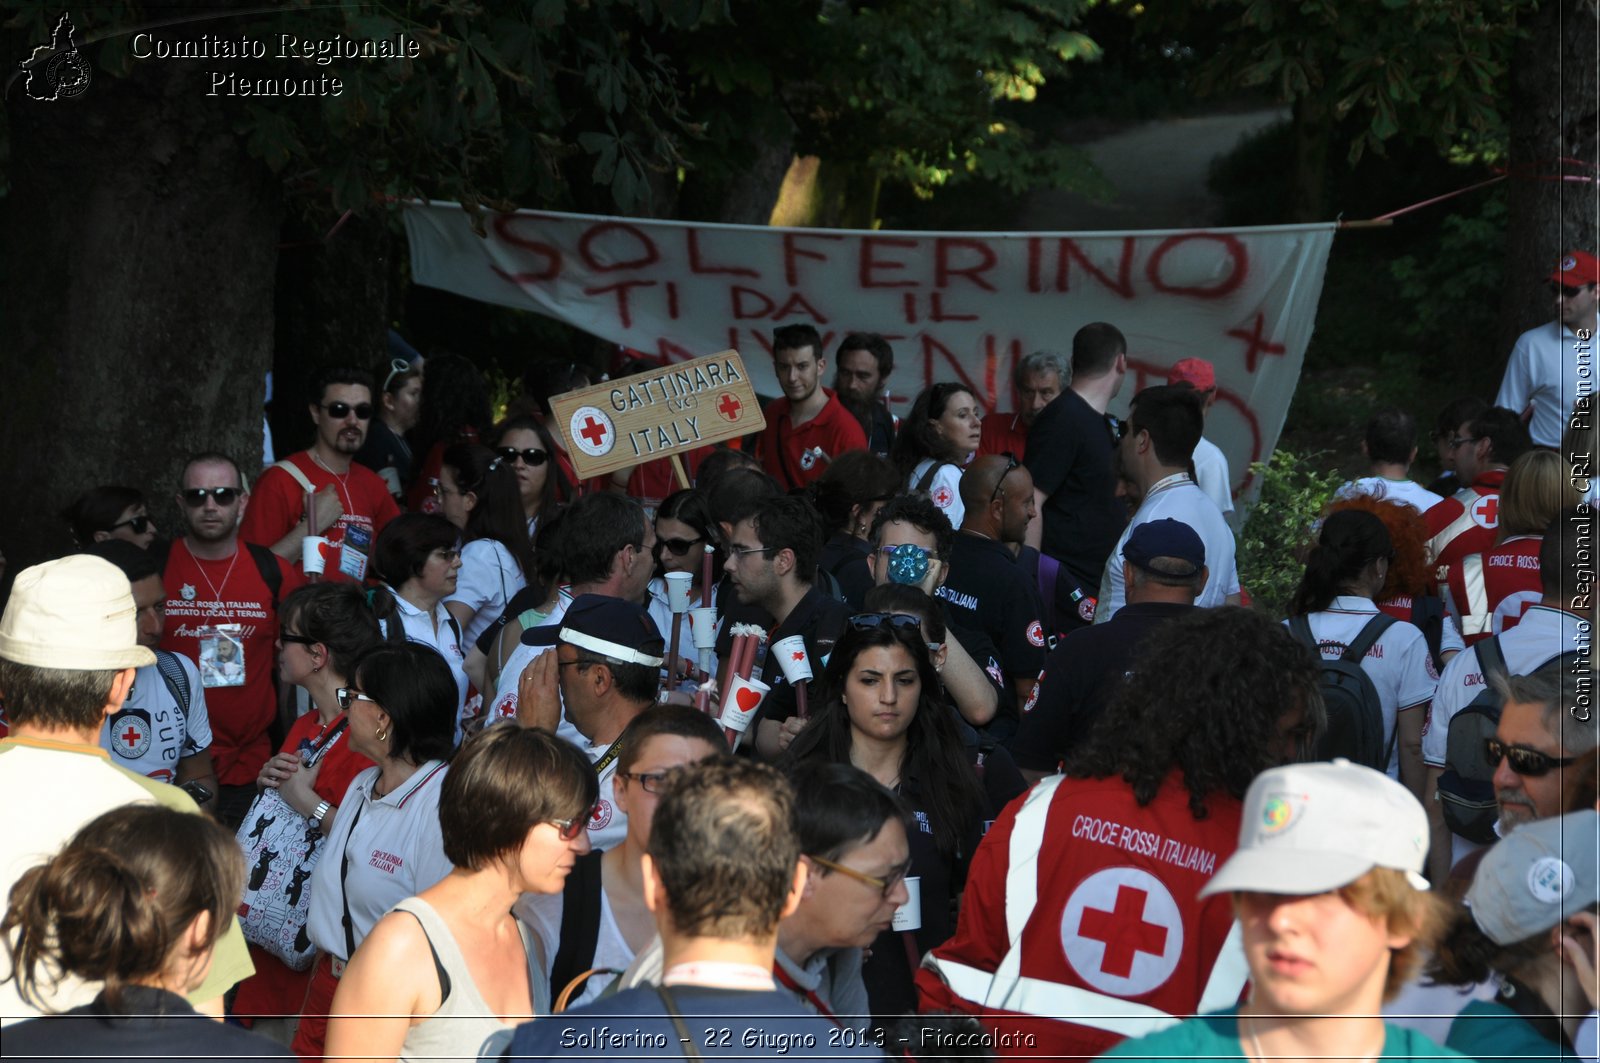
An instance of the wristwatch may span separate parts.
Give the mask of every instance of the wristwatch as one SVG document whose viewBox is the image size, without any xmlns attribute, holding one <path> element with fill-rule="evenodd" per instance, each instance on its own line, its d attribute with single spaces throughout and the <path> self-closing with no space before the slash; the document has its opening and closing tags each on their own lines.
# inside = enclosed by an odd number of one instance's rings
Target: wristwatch
<svg viewBox="0 0 1600 1063">
<path fill-rule="evenodd" d="M 323 799 L 315 809 L 310 819 L 310 826 L 315 829 L 320 829 L 324 819 L 332 807 L 329 801 Z"/>
</svg>

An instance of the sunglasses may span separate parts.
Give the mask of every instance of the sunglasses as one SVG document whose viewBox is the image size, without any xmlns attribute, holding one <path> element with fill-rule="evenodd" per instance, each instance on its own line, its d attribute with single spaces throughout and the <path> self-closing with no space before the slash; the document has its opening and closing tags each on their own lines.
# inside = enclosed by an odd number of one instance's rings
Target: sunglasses
<svg viewBox="0 0 1600 1063">
<path fill-rule="evenodd" d="M 336 698 L 341 709 L 347 711 L 351 708 L 353 702 L 358 700 L 378 704 L 375 699 L 356 689 L 347 687 L 341 687 L 336 690 Z"/>
<path fill-rule="evenodd" d="M 329 416 L 336 420 L 342 420 L 346 418 L 353 412 L 357 419 L 364 421 L 371 419 L 374 409 L 371 403 L 365 402 L 353 405 L 343 402 L 333 402 L 321 407 Z"/>
<path fill-rule="evenodd" d="M 882 897 L 886 900 L 893 891 L 906 877 L 911 869 L 910 861 L 891 871 L 887 879 L 873 876 L 827 859 L 813 856 L 809 857 L 814 863 L 849 877 L 880 891 Z"/>
<path fill-rule="evenodd" d="M 396 376 L 410 372 L 413 368 L 407 360 L 397 358 L 390 361 L 390 369 L 384 380 L 381 390 L 385 392 L 389 392 L 389 386 Z"/>
<path fill-rule="evenodd" d="M 692 539 L 670 538 L 658 538 L 655 549 L 658 554 L 663 549 L 669 550 L 675 557 L 682 557 L 695 545 L 703 542 L 703 537 L 697 537 Z"/>
<path fill-rule="evenodd" d="M 124 526 L 130 527 L 135 534 L 143 534 L 152 526 L 153 520 L 144 514 L 113 524 L 107 531 L 113 531 Z"/>
<path fill-rule="evenodd" d="M 1582 292 L 1585 288 L 1553 284 L 1549 286 L 1551 293 L 1559 297 L 1568 299 L 1573 298 Z"/>
<path fill-rule="evenodd" d="M 1497 766 L 1504 757 L 1513 773 L 1526 778 L 1538 778 L 1546 775 L 1555 768 L 1571 765 L 1576 761 L 1576 757 L 1556 757 L 1524 747 L 1506 744 L 1494 738 L 1485 739 L 1485 751 L 1491 763 Z"/>
<path fill-rule="evenodd" d="M 922 620 L 917 616 L 901 613 L 864 613 L 852 615 L 849 619 L 850 626 L 857 630 L 869 630 L 887 625 L 896 628 L 922 630 Z"/>
<path fill-rule="evenodd" d="M 227 506 L 233 504 L 242 493 L 241 488 L 229 487 L 201 488 L 185 488 L 179 492 L 180 497 L 188 508 L 199 508 L 204 505 L 208 497 L 214 497 L 219 506 Z"/>
<path fill-rule="evenodd" d="M 592 808 L 580 817 L 569 819 L 553 819 L 545 821 L 557 828 L 561 840 L 570 842 L 574 840 L 583 832 L 594 813 L 594 809 Z"/>
<path fill-rule="evenodd" d="M 297 644 L 309 647 L 317 644 L 319 640 L 303 635 L 284 632 L 280 632 L 279 637 L 279 641 L 285 644 Z"/>
<path fill-rule="evenodd" d="M 520 460 L 528 466 L 536 468 L 545 465 L 549 459 L 549 455 L 545 450 L 537 448 L 529 448 L 521 449 L 510 447 L 497 448 L 498 455 L 505 460 L 513 462 Z"/>
<path fill-rule="evenodd" d="M 997 480 L 990 499 L 991 504 L 999 498 L 1003 489 L 1004 481 L 1011 471 L 1021 466 L 1013 452 L 1006 451 L 1002 454 L 1007 460 L 1007 465 Z"/>
</svg>

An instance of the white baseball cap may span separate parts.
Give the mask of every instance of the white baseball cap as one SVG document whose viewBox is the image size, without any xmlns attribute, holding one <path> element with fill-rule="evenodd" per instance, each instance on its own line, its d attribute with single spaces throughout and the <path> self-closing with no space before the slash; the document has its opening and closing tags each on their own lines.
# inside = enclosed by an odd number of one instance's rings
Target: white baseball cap
<svg viewBox="0 0 1600 1063">
<path fill-rule="evenodd" d="M 111 670 L 155 664 L 155 654 L 137 643 L 137 611 L 129 582 L 120 569 L 103 559 L 81 553 L 28 568 L 17 574 L 0 626 L 0 658 L 34 667 L 80 671 Z"/>
<path fill-rule="evenodd" d="M 1600 856 L 1600 815 L 1591 809 L 1522 824 L 1488 850 L 1477 869 L 1465 899 L 1478 926 L 1496 944 L 1509 945 L 1546 932 L 1578 912 L 1589 910 L 1600 898 Z"/>
<path fill-rule="evenodd" d="M 1252 891 L 1293 895 L 1313 895 L 1348 885 L 1376 866 L 1403 871 L 1414 889 L 1429 889 L 1423 872 L 1430 834 L 1425 812 L 1413 794 L 1386 774 L 1339 758 L 1333 761 L 1282 766 L 1262 773 L 1252 783 L 1245 798 L 1238 848 L 1200 892 L 1200 898 L 1223 892 Z"/>
</svg>

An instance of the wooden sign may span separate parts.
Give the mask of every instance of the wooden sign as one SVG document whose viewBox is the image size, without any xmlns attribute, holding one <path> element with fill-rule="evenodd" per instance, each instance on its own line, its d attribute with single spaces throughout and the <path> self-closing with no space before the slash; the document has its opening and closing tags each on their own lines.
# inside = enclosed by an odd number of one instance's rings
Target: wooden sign
<svg viewBox="0 0 1600 1063">
<path fill-rule="evenodd" d="M 562 435 L 578 476 L 585 480 L 660 458 L 674 458 L 708 444 L 761 431 L 767 424 L 739 354 L 732 349 L 721 353 L 671 365 L 556 396 L 551 401 L 555 426 Z"/>
</svg>

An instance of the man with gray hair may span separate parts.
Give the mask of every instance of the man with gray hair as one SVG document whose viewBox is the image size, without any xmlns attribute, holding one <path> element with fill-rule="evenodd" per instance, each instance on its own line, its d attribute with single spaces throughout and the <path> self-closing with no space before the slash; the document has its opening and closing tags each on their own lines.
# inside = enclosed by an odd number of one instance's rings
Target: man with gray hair
<svg viewBox="0 0 1600 1063">
<path fill-rule="evenodd" d="M 1487 744 L 1488 755 L 1496 764 L 1493 781 L 1499 816 L 1496 832 L 1503 836 L 1525 823 L 1563 814 L 1563 770 L 1600 743 L 1600 731 L 1586 684 L 1565 662 L 1556 661 L 1531 674 L 1495 677 L 1494 688 L 1505 699 L 1494 737 Z"/>
<path fill-rule="evenodd" d="M 1014 413 L 1009 417 L 997 414 L 983 419 L 978 455 L 999 455 L 1010 453 L 1019 461 L 1025 459 L 1028 433 L 1039 412 L 1061 393 L 1071 379 L 1065 357 L 1055 351 L 1039 350 L 1018 361 L 1013 377 Z"/>
</svg>

